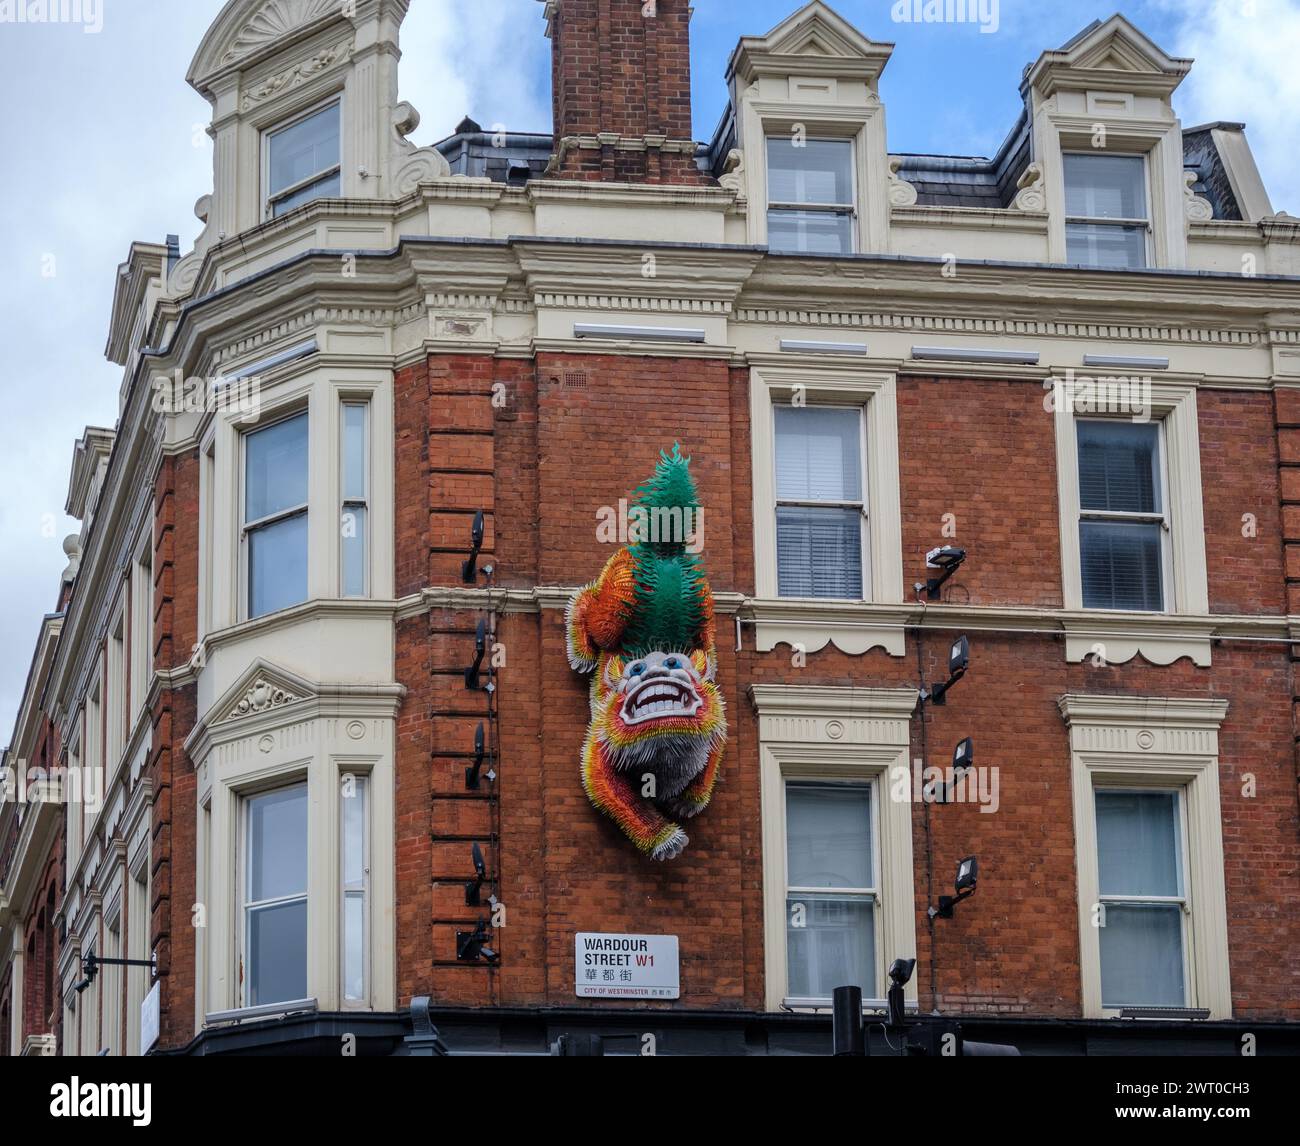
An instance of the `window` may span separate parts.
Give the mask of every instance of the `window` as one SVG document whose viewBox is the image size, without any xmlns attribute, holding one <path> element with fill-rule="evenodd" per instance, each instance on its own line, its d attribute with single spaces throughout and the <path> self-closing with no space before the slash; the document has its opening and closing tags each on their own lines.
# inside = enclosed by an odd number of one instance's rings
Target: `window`
<svg viewBox="0 0 1300 1146">
<path fill-rule="evenodd" d="M 1148 264 L 1148 237 L 1150 230 L 1146 191 L 1145 160 L 1143 156 L 1068 153 L 1063 156 L 1065 184 L 1067 258 L 1070 263 L 1102 268 L 1143 268 Z"/>
<path fill-rule="evenodd" d="M 370 476 L 369 421 L 369 407 L 365 403 L 347 402 L 342 405 L 342 476 L 341 551 L 341 588 L 343 597 L 363 597 L 368 595 L 368 517 Z"/>
<path fill-rule="evenodd" d="M 342 780 L 341 801 L 342 973 L 342 995 L 347 1003 L 361 1003 L 367 1000 L 367 960 L 368 934 L 369 834 L 367 828 L 367 778 L 347 774 Z"/>
<path fill-rule="evenodd" d="M 1170 532 L 1161 470 L 1160 425 L 1153 423 L 1131 423 L 1114 420 L 1080 420 L 1077 425 L 1080 515 L 1079 529 L 1083 604 L 1086 608 L 1162 611 L 1165 606 L 1164 576 L 1166 540 Z"/>
<path fill-rule="evenodd" d="M 267 181 L 267 212 L 270 217 L 277 217 L 301 205 L 318 198 L 338 197 L 341 193 L 340 106 L 335 102 L 269 134 L 266 146 Z"/>
<path fill-rule="evenodd" d="M 861 599 L 863 595 L 863 537 L 866 512 L 863 488 L 863 413 L 861 407 L 808 407 L 778 406 L 774 408 L 775 436 L 777 586 L 780 597 Z"/>
<path fill-rule="evenodd" d="M 916 705 L 916 689 L 825 686 L 772 685 L 752 684 L 751 695 L 758 717 L 762 843 L 766 1006 L 771 1010 L 828 1005 L 834 986 L 859 984 L 865 999 L 882 1006 L 887 961 L 916 954 L 916 918 L 912 852 L 912 804 L 907 798 L 892 798 L 895 778 L 908 773 L 910 719 Z M 916 1002 L 915 980 L 905 988 L 906 998 Z"/>
<path fill-rule="evenodd" d="M 1183 916 L 1190 908 L 1185 893 L 1180 801 L 1179 792 L 1097 791 L 1095 795 L 1099 885 L 1102 1004 L 1106 1006 L 1186 1006 Z"/>
<path fill-rule="evenodd" d="M 127 944 L 126 957 L 133 960 L 147 960 L 150 956 L 150 937 L 151 923 L 148 899 L 148 876 L 149 856 L 146 848 L 138 866 L 127 874 Z M 152 985 L 152 974 L 147 967 L 126 968 L 128 979 L 126 1026 L 127 1033 L 126 1055 L 141 1055 L 141 1003 Z"/>
<path fill-rule="evenodd" d="M 773 251 L 842 254 L 854 251 L 855 192 L 853 174 L 853 144 L 850 140 L 815 139 L 773 136 L 767 138 L 768 196 L 768 246 Z"/>
<path fill-rule="evenodd" d="M 246 556 L 246 596 L 248 617 L 253 618 L 298 604 L 307 599 L 308 567 L 308 415 L 303 413 L 245 435 L 244 525 L 242 538 Z"/>
<path fill-rule="evenodd" d="M 130 709 L 128 715 L 128 735 L 135 725 L 137 719 L 143 715 L 152 678 L 152 605 L 153 601 L 152 556 L 148 548 L 151 532 L 133 567 L 131 581 Z"/>
<path fill-rule="evenodd" d="M 306 783 L 254 796 L 246 802 L 246 827 L 243 982 L 248 1006 L 307 998 L 307 822 L 308 806 Z"/>
<path fill-rule="evenodd" d="M 1219 730 L 1229 707 L 1225 700 L 1066 693 L 1058 703 L 1069 731 L 1081 963 L 1081 992 L 1084 1018 L 1113 1017 L 1125 1006 L 1206 1008 L 1213 1020 L 1232 1018 L 1219 775 Z"/>
<path fill-rule="evenodd" d="M 802 999 L 829 999 L 837 986 L 858 985 L 866 998 L 880 997 L 876 980 L 875 921 L 877 902 L 872 822 L 872 786 L 865 784 L 799 782 L 786 783 L 787 899 L 787 997 Z"/>
</svg>

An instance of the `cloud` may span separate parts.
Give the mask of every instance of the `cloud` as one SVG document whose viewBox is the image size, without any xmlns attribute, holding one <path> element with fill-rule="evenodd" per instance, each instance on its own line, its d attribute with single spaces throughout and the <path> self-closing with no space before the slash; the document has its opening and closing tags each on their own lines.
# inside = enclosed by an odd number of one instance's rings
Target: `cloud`
<svg viewBox="0 0 1300 1146">
<path fill-rule="evenodd" d="M 1285 209 L 1300 215 L 1300 172 L 1294 160 L 1300 149 L 1300 120 L 1294 111 L 1300 104 L 1300 70 L 1296 57 L 1300 39 L 1300 0 L 1221 0 L 1215 3 L 1189 4 L 1184 0 L 1160 0 L 1159 9 L 1168 14 L 1175 32 L 1172 40 L 1161 44 L 1170 54 L 1194 58 L 1196 63 L 1174 98 L 1185 126 L 1214 120 L 1246 122 L 1248 138 L 1275 211 Z"/>
<path fill-rule="evenodd" d="M 0 746 L 9 739 L 42 616 L 55 607 L 64 557 L 60 541 L 78 525 L 62 513 L 74 442 L 88 424 L 114 426 L 123 372 L 103 359 L 116 269 L 134 240 L 158 242 L 173 231 L 187 250 L 201 227 L 191 209 L 212 184 L 211 142 L 201 129 L 211 109 L 183 80 L 201 38 L 222 7 L 222 0 L 137 0 L 106 6 L 103 32 L 88 36 L 77 26 L 7 25 L 0 35 L 0 83 L 9 98 L 0 121 L 0 152 L 5 158 L 6 209 L 0 212 L 0 339 L 6 350 L 0 377 L 6 400 L 0 431 L 0 667 Z M 485 123 L 543 132 L 549 128 L 548 43 L 538 0 L 416 0 L 402 30 L 401 94 L 424 114 L 417 143 L 441 139 L 468 111 Z M 148 44 L 147 63 L 141 67 L 140 44 Z"/>
</svg>

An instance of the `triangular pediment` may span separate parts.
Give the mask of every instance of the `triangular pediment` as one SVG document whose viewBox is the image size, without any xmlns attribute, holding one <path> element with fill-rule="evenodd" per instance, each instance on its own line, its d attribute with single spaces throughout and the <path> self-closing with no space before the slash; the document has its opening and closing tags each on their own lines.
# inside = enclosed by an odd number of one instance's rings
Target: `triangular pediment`
<svg viewBox="0 0 1300 1146">
<path fill-rule="evenodd" d="M 244 719 L 301 703 L 318 695 L 318 687 L 294 673 L 259 657 L 216 702 L 206 723 L 210 726 Z"/>
<path fill-rule="evenodd" d="M 801 60 L 818 63 L 820 70 L 826 70 L 841 61 L 853 71 L 862 71 L 864 63 L 872 74 L 878 74 L 893 51 L 893 44 L 872 41 L 822 0 L 813 0 L 792 14 L 765 35 L 746 37 L 741 40 L 732 58 L 732 71 L 747 83 L 756 71 L 775 70 L 774 65 L 790 65 Z"/>
<path fill-rule="evenodd" d="M 1056 87 L 1108 86 L 1130 80 L 1136 90 L 1172 91 L 1191 67 L 1192 61 L 1170 56 L 1124 16 L 1117 14 L 1104 21 L 1098 21 L 1083 30 L 1059 49 L 1043 53 L 1030 70 L 1028 81 L 1049 91 Z"/>
</svg>

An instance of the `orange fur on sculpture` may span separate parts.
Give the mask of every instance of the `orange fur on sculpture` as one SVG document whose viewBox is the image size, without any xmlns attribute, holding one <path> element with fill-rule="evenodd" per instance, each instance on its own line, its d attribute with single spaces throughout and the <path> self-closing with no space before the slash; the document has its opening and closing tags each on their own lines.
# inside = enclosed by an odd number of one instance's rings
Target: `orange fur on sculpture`
<svg viewBox="0 0 1300 1146">
<path fill-rule="evenodd" d="M 702 530 L 702 519 L 687 460 L 675 446 L 672 455 L 663 454 L 652 480 L 639 490 L 644 535 L 611 556 L 597 580 L 577 593 L 568 605 L 566 630 L 569 660 L 576 670 L 594 673 L 590 691 L 591 721 L 582 752 L 581 772 L 584 789 L 594 805 L 615 821 L 639 850 L 657 860 L 672 859 L 689 841 L 678 821 L 695 816 L 707 806 L 716 782 L 726 738 L 725 708 L 715 682 L 716 660 L 712 595 L 694 554 L 686 551 L 687 536 Z M 668 536 L 654 523 L 675 523 Z"/>
</svg>

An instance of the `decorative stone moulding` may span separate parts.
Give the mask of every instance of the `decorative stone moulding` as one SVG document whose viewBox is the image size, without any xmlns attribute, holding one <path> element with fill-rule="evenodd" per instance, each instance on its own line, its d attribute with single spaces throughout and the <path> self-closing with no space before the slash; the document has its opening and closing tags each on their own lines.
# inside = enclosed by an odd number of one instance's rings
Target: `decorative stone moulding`
<svg viewBox="0 0 1300 1146">
<path fill-rule="evenodd" d="M 270 683 L 263 678 L 258 678 L 232 710 L 229 718 L 237 718 L 267 711 L 297 702 L 301 698 L 288 690 Z"/>
<path fill-rule="evenodd" d="M 1213 205 L 1208 199 L 1196 195 L 1193 188 L 1199 177 L 1195 171 L 1184 171 L 1183 176 L 1185 185 L 1184 190 L 1184 206 L 1186 217 L 1190 222 L 1205 222 L 1213 219 Z"/>
<path fill-rule="evenodd" d="M 888 194 L 888 199 L 891 206 L 903 207 L 915 205 L 917 201 L 917 191 L 914 185 L 902 179 L 898 174 L 903 162 L 902 156 L 890 156 L 888 162 L 889 179 Z"/>
<path fill-rule="evenodd" d="M 1018 191 L 1013 200 L 1014 207 L 1021 211 L 1032 212 L 1040 212 L 1046 210 L 1046 191 L 1044 183 L 1044 169 L 1041 163 L 1030 163 L 1017 182 Z"/>
</svg>

